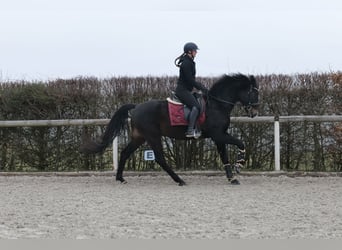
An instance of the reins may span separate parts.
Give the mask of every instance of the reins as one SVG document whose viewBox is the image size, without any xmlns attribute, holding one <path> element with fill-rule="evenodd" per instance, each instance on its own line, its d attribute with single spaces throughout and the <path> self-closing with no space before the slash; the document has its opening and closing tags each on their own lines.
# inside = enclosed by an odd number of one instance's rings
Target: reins
<svg viewBox="0 0 342 250">
<path fill-rule="evenodd" d="M 234 107 L 235 103 L 224 100 L 214 96 L 208 93 L 208 97 L 213 99 L 219 102 L 232 105 L 233 105 Z"/>
<path fill-rule="evenodd" d="M 259 89 L 255 87 L 251 86 L 249 91 L 248 94 L 249 103 L 246 105 L 244 105 L 245 107 L 249 109 L 250 108 L 253 106 L 260 104 L 258 103 L 251 103 L 251 95 L 250 97 L 252 90 L 260 91 L 259 90 Z M 214 96 L 208 93 L 208 101 L 209 103 L 209 98 L 211 98 L 219 102 L 231 105 L 233 105 L 234 107 L 235 103 L 224 100 L 220 98 Z"/>
</svg>

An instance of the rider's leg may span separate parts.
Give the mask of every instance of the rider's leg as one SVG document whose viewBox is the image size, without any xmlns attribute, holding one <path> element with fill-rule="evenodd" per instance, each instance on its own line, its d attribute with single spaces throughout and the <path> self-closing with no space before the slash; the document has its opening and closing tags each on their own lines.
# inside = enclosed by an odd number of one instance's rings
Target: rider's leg
<svg viewBox="0 0 342 250">
<path fill-rule="evenodd" d="M 176 90 L 176 94 L 183 104 L 185 104 L 191 111 L 189 115 L 189 123 L 188 128 L 186 133 L 186 137 L 199 137 L 199 136 L 196 132 L 195 127 L 197 119 L 198 118 L 201 106 L 200 105 L 196 99 L 192 94 L 191 92 L 185 89 L 181 86 L 177 86 Z"/>
<path fill-rule="evenodd" d="M 189 121 L 188 128 L 186 133 L 186 137 L 194 137 L 196 136 L 195 132 L 196 134 L 195 126 L 199 112 L 199 111 L 196 106 L 192 107 L 189 117 Z"/>
</svg>

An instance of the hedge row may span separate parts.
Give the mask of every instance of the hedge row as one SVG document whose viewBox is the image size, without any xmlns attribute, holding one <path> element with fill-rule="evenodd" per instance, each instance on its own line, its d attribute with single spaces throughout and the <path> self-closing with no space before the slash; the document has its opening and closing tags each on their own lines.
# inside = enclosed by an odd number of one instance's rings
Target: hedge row
<svg viewBox="0 0 342 250">
<path fill-rule="evenodd" d="M 47 82 L 0 82 L 0 120 L 84 119 L 110 118 L 118 107 L 126 103 L 139 103 L 154 99 L 165 99 L 176 86 L 177 77 L 115 77 L 106 79 L 90 78 L 59 79 Z M 0 171 L 61 171 L 106 170 L 113 168 L 110 148 L 103 156 L 85 156 L 79 153 L 79 147 L 85 136 L 99 137 L 104 130 L 105 126 L 86 126 L 72 127 L 61 127 L 0 128 Z M 261 75 L 255 76 L 260 85 L 260 115 L 270 116 L 279 115 L 307 115 L 342 114 L 342 72 L 331 73 L 320 73 L 289 75 Z M 319 123 L 305 122 L 281 124 L 281 164 L 284 169 L 297 170 L 342 171 L 342 124 L 325 122 Z M 211 140 L 193 141 L 180 141 L 164 138 L 164 144 L 167 159 L 175 169 L 223 169 L 215 148 Z M 273 170 L 273 124 L 232 124 L 229 132 L 244 140 L 247 147 L 247 168 L 255 170 Z M 127 170 L 148 170 L 159 169 L 156 163 L 143 160 L 143 151 L 149 147 L 145 145 L 129 160 Z M 209 88 L 217 78 L 198 78 Z M 233 111 L 233 116 L 244 116 L 244 111 L 238 104 Z M 120 150 L 127 141 L 128 136 L 121 136 L 119 142 Z M 229 154 L 234 162 L 236 151 L 235 147 L 229 147 Z"/>
</svg>

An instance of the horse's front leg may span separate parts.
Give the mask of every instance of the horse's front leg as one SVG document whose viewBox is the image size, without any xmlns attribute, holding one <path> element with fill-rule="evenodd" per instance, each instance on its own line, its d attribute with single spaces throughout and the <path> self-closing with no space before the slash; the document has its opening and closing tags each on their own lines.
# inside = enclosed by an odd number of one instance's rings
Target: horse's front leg
<svg viewBox="0 0 342 250">
<path fill-rule="evenodd" d="M 220 144 L 216 143 L 217 149 L 220 156 L 221 160 L 224 165 L 225 171 L 229 182 L 234 185 L 239 185 L 240 183 L 236 177 L 234 176 L 231 165 L 228 162 L 228 156 L 226 144 Z"/>
<path fill-rule="evenodd" d="M 219 135 L 215 135 L 215 136 L 211 138 L 218 144 L 227 144 L 234 145 L 238 147 L 238 151 L 237 156 L 236 165 L 240 167 L 243 167 L 245 163 L 245 146 L 243 142 L 239 139 L 234 137 L 231 135 L 227 133 L 223 133 Z"/>
</svg>

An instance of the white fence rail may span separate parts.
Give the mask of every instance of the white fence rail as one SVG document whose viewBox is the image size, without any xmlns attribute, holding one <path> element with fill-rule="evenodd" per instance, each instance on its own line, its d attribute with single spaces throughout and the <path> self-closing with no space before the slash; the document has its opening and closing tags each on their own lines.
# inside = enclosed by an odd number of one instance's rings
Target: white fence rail
<svg viewBox="0 0 342 250">
<path fill-rule="evenodd" d="M 280 171 L 280 127 L 279 123 L 286 122 L 342 122 L 342 115 L 325 115 L 317 116 L 312 115 L 308 116 L 281 116 L 277 117 L 269 116 L 261 116 L 253 118 L 243 117 L 231 117 L 231 123 L 274 123 L 274 144 L 275 166 L 275 171 Z M 101 125 L 105 125 L 109 123 L 109 119 L 71 119 L 67 120 L 37 120 L 5 121 L 0 121 L 0 127 L 29 127 L 52 126 L 68 126 Z M 118 143 L 116 137 L 113 142 L 113 166 L 115 172 L 118 165 Z"/>
</svg>

